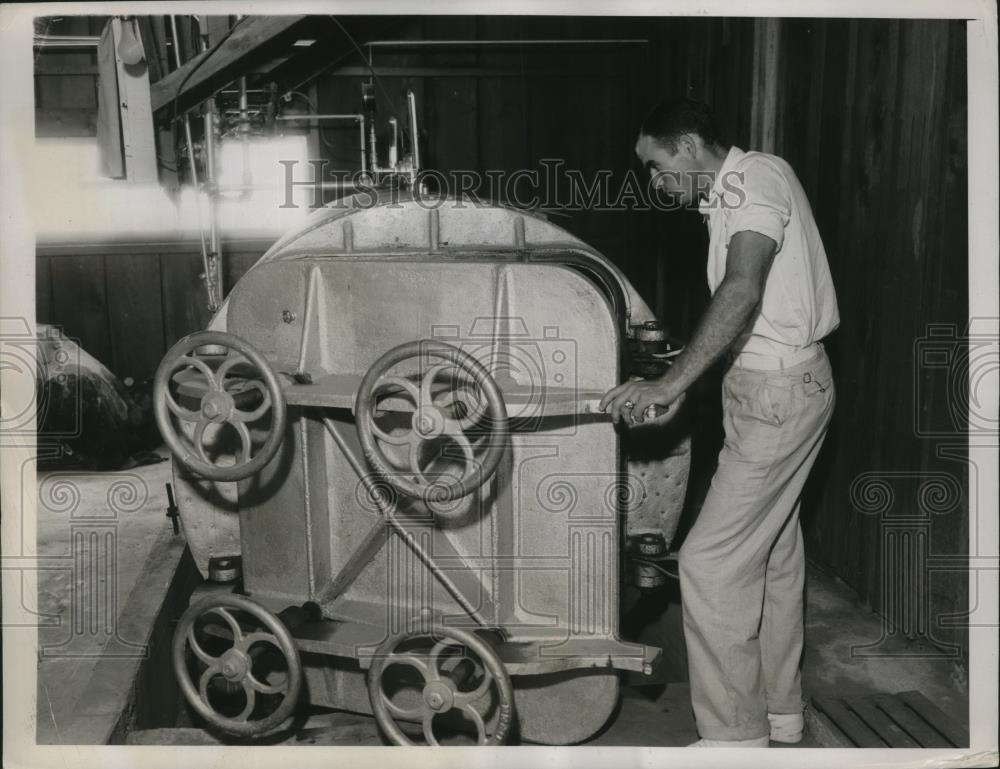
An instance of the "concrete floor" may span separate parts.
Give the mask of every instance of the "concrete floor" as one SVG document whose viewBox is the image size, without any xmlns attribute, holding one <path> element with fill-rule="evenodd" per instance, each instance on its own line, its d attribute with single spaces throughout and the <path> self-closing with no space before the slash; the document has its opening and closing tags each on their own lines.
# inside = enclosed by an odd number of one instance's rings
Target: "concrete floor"
<svg viewBox="0 0 1000 769">
<path fill-rule="evenodd" d="M 155 617 L 183 549 L 183 537 L 173 535 L 167 517 L 164 484 L 170 479 L 169 462 L 116 473 L 88 474 L 71 471 L 39 473 L 39 610 L 43 624 L 39 632 L 38 739 L 40 743 L 92 742 L 110 734 L 125 705 Z M 896 644 L 890 656 L 860 657 L 856 647 L 874 643 L 882 637 L 882 620 L 859 605 L 849 589 L 812 567 L 808 575 L 807 646 L 802 667 L 805 696 L 887 693 L 918 689 L 964 724 L 968 719 L 967 685 L 950 660 L 930 656 L 917 644 Z M 677 588 L 673 585 L 644 597 L 631 588 L 625 591 L 626 607 L 622 623 L 623 634 L 664 648 L 664 663 L 657 684 L 641 686 L 625 685 L 619 711 L 589 745 L 682 746 L 697 739 L 689 703 Z M 289 739 L 288 744 L 383 744 L 371 718 L 344 713 L 313 717 L 308 729 Z M 212 738 L 194 729 L 172 734 L 156 730 L 133 735 L 131 742 L 208 742 Z M 801 747 L 820 746 L 817 736 L 807 733 Z"/>
<path fill-rule="evenodd" d="M 807 578 L 806 643 L 802 667 L 803 694 L 807 701 L 814 696 L 846 696 L 919 690 L 962 724 L 968 724 L 968 684 L 951 659 L 929 654 L 930 650 L 918 642 L 898 642 L 883 650 L 883 656 L 866 656 L 863 648 L 883 638 L 882 619 L 859 604 L 855 593 L 845 585 L 810 566 Z M 689 703 L 679 593 L 673 585 L 636 603 L 636 609 L 649 615 L 659 610 L 661 614 L 635 633 L 642 642 L 660 645 L 670 665 L 665 665 L 664 682 L 658 686 L 626 687 L 619 716 L 589 745 L 682 746 L 698 739 Z M 807 729 L 803 741 L 795 746 L 772 743 L 773 747 L 824 747 L 823 737 Z"/>
<path fill-rule="evenodd" d="M 170 462 L 120 471 L 95 474 L 73 469 L 38 471 L 38 633 L 37 741 L 42 744 L 104 741 L 110 734 L 128 701 L 130 686 L 145 655 L 151 629 L 184 548 L 183 536 L 174 534 L 168 518 L 165 483 L 170 480 Z"/>
</svg>

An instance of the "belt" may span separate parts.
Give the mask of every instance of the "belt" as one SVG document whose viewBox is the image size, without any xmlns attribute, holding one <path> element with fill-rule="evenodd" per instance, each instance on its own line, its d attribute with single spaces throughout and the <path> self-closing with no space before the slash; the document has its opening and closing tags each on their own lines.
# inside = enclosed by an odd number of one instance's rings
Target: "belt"
<svg viewBox="0 0 1000 769">
<path fill-rule="evenodd" d="M 752 370 L 775 371 L 781 371 L 817 358 L 824 350 L 822 343 L 816 343 L 781 356 L 761 353 L 745 352 L 735 354 L 730 353 L 729 358 L 731 365 Z"/>
</svg>

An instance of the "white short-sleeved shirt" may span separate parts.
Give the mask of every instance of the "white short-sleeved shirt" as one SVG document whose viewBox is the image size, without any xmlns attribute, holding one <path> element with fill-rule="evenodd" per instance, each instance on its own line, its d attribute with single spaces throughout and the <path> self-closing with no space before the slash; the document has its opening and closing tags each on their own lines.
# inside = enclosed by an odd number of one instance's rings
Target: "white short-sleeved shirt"
<svg viewBox="0 0 1000 769">
<path fill-rule="evenodd" d="M 825 250 L 806 195 L 789 164 L 777 156 L 731 147 L 707 200 L 699 207 L 707 216 L 710 238 L 707 269 L 710 290 L 713 295 L 725 276 L 729 241 L 739 231 L 750 230 L 763 234 L 775 241 L 777 249 L 766 283 L 759 313 L 748 330 L 733 344 L 732 351 L 775 356 L 785 356 L 821 340 L 839 325 L 839 310 Z"/>
</svg>

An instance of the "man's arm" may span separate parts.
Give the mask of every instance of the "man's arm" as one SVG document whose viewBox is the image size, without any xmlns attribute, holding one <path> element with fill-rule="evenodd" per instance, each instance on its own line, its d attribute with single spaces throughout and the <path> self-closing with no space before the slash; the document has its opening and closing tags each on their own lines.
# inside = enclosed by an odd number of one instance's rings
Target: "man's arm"
<svg viewBox="0 0 1000 769">
<path fill-rule="evenodd" d="M 753 231 L 742 231 L 734 234 L 730 241 L 725 275 L 688 344 L 664 377 L 672 380 L 675 387 L 685 390 L 721 356 L 744 330 L 759 308 L 767 276 L 776 251 L 776 244 L 771 238 Z"/>
<path fill-rule="evenodd" d="M 655 380 L 628 382 L 608 392 L 601 401 L 602 411 L 610 408 L 614 421 L 631 413 L 634 422 L 642 422 L 646 409 L 651 405 L 669 406 L 728 349 L 756 314 L 763 296 L 765 282 L 777 248 L 776 242 L 769 237 L 746 229 L 736 233 L 730 240 L 725 275 L 689 343 L 663 377 Z M 631 409 L 625 408 L 625 402 L 634 404 Z"/>
</svg>

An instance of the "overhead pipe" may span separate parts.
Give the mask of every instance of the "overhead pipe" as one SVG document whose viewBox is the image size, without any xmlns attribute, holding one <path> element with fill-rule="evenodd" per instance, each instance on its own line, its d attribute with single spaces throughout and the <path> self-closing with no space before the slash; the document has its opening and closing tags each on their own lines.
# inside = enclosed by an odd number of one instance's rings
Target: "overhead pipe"
<svg viewBox="0 0 1000 769">
<path fill-rule="evenodd" d="M 576 40 L 562 39 L 546 39 L 524 40 L 512 39 L 490 40 L 461 39 L 455 40 L 432 39 L 428 40 L 407 39 L 409 40 L 386 40 L 370 41 L 363 44 L 369 47 L 410 47 L 433 46 L 478 46 L 501 45 L 511 46 L 534 45 L 598 45 L 602 44 L 613 45 L 648 44 L 648 39 L 580 39 Z"/>
<path fill-rule="evenodd" d="M 279 116 L 274 119 L 278 120 L 293 121 L 309 119 L 322 120 L 364 120 L 363 114 L 313 114 L 303 113 L 284 116 Z"/>
<path fill-rule="evenodd" d="M 301 114 L 282 116 L 276 116 L 275 120 L 280 121 L 323 120 L 352 120 L 358 123 L 360 131 L 360 166 L 361 170 L 367 172 L 368 168 L 366 146 L 366 140 L 367 138 L 365 117 L 363 113 L 352 114 L 348 113 L 325 113 L 323 114 Z"/>
</svg>

